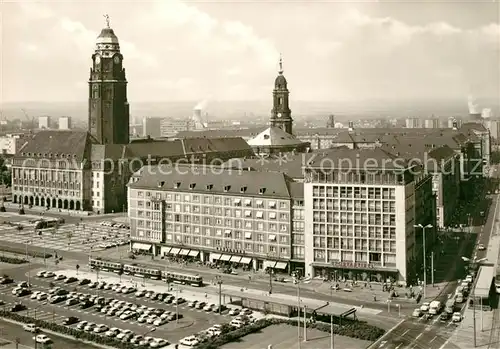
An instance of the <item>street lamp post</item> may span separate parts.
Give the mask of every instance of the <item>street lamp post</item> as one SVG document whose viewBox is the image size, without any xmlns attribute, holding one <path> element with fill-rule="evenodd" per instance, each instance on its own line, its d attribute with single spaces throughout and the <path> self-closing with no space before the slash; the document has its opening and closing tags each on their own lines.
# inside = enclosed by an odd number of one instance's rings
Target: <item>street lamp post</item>
<svg viewBox="0 0 500 349">
<path fill-rule="evenodd" d="M 216 277 L 217 281 L 216 282 L 218 286 L 219 305 L 219 313 L 221 316 L 222 310 L 222 287 L 223 281 L 221 277 L 219 276 Z"/>
<path fill-rule="evenodd" d="M 427 282 L 426 273 L 427 275 L 426 268 L 426 236 L 425 232 L 427 228 L 432 228 L 434 227 L 430 224 L 424 226 L 421 224 L 417 224 L 413 226 L 416 228 L 421 228 L 423 232 L 423 270 L 424 268 L 423 275 L 423 283 L 424 281 L 423 290 L 423 297 L 425 300 L 426 296 L 426 280 Z"/>
<path fill-rule="evenodd" d="M 300 289 L 299 276 L 297 272 L 295 272 L 293 276 L 293 281 L 297 286 L 297 329 L 298 329 L 297 333 L 297 337 L 298 349 L 301 349 L 301 321 L 301 314 L 300 293 Z"/>
</svg>

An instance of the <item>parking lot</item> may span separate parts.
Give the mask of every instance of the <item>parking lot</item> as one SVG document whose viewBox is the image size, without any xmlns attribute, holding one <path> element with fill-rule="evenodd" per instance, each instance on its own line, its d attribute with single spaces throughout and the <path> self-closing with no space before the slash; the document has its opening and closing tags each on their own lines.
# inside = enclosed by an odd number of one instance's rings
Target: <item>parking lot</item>
<svg viewBox="0 0 500 349">
<path fill-rule="evenodd" d="M 111 222 L 93 222 L 74 224 L 64 224 L 56 228 L 43 229 L 35 231 L 35 220 L 44 217 L 38 217 L 33 219 L 10 221 L 3 221 L 8 223 L 0 224 L 0 235 L 3 241 L 17 242 L 21 241 L 37 247 L 43 247 L 49 252 L 55 250 L 61 250 L 81 252 L 98 251 L 129 244 L 129 231 L 127 227 L 120 223 L 115 223 L 117 226 L 111 226 Z M 22 230 L 19 230 L 16 225 L 23 226 Z M 110 225 L 103 225 L 103 223 L 107 223 Z"/>
<path fill-rule="evenodd" d="M 136 287 L 129 281 L 122 280 L 121 291 L 117 291 L 118 278 L 113 276 L 96 279 L 96 275 L 79 272 L 79 280 L 65 281 L 75 276 L 75 271 L 59 271 L 49 277 L 38 276 L 30 278 L 32 293 L 19 297 L 12 293 L 16 284 L 2 285 L 1 291 L 3 295 L 4 306 L 6 310 L 20 302 L 28 307 L 18 313 L 61 324 L 69 317 L 76 317 L 78 322 L 83 321 L 94 324 L 86 329 L 93 332 L 101 324 L 106 326 L 100 330 L 102 335 L 116 336 L 121 332 L 107 333 L 109 329 L 115 328 L 121 331 L 128 330 L 137 336 L 162 338 L 170 343 L 176 343 L 195 334 L 199 334 L 205 338 L 219 334 L 215 328 L 210 332 L 205 331 L 213 326 L 231 322 L 239 310 L 225 309 L 221 315 L 216 311 L 218 304 L 213 298 L 192 292 L 188 288 L 176 287 L 169 291 L 166 286 L 149 285 Z M 65 290 L 59 300 L 49 298 L 57 293 L 55 286 Z M 253 321 L 263 315 L 257 314 L 249 315 L 248 320 Z M 58 275 L 66 275 L 66 277 L 60 276 L 60 281 L 54 278 Z M 79 326 L 76 322 L 70 326 Z M 176 299 L 181 304 L 175 305 Z M 193 301 L 198 301 L 198 305 L 192 303 Z M 89 280 L 81 282 L 85 277 Z M 209 307 L 201 303 L 208 303 Z M 179 313 L 179 320 L 175 319 Z"/>
</svg>

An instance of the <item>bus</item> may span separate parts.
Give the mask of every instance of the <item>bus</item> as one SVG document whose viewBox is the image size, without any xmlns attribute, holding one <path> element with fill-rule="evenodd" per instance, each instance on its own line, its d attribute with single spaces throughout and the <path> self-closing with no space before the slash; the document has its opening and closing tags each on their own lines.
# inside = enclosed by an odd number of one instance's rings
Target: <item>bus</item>
<svg viewBox="0 0 500 349">
<path fill-rule="evenodd" d="M 160 280 L 162 275 L 161 276 L 161 271 L 155 268 L 146 267 L 138 265 L 125 264 L 124 266 L 123 264 L 123 270 L 125 274 L 130 275 L 135 275 L 133 276 L 148 278 L 156 280 Z"/>
<path fill-rule="evenodd" d="M 170 271 L 164 271 L 160 274 L 162 274 L 162 280 L 166 282 L 172 282 L 182 284 L 188 284 L 194 286 L 199 287 L 203 286 L 203 279 L 201 276 Z"/>
<path fill-rule="evenodd" d="M 47 218 L 49 219 L 44 219 L 36 221 L 35 224 L 35 229 L 41 229 L 54 228 L 59 226 L 60 225 L 65 223 L 65 220 L 61 218 Z"/>
<path fill-rule="evenodd" d="M 97 258 L 90 258 L 89 263 L 90 269 L 97 269 L 103 271 L 108 271 L 117 273 L 121 273 L 123 269 L 123 265 L 121 263 L 117 262 L 108 261 Z"/>
</svg>

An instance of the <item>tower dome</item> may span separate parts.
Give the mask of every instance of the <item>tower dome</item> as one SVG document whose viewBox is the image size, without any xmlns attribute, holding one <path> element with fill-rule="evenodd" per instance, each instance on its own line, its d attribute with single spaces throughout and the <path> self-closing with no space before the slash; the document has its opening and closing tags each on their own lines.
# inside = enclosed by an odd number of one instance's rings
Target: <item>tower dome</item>
<svg viewBox="0 0 500 349">
<path fill-rule="evenodd" d="M 109 20 L 109 16 L 105 15 L 106 23 L 106 28 L 103 28 L 100 33 L 96 40 L 96 46 L 95 53 L 100 55 L 103 57 L 111 57 L 115 54 L 120 52 L 119 41 L 113 30 L 110 26 Z"/>
<path fill-rule="evenodd" d="M 103 28 L 100 34 L 97 38 L 96 43 L 99 44 L 119 44 L 118 39 L 113 30 L 113 29 L 109 28 Z"/>
<path fill-rule="evenodd" d="M 280 57 L 279 66 L 279 75 L 276 77 L 275 82 L 275 89 L 286 89 L 287 87 L 287 81 L 283 74 L 283 68 L 282 57 Z"/>
</svg>

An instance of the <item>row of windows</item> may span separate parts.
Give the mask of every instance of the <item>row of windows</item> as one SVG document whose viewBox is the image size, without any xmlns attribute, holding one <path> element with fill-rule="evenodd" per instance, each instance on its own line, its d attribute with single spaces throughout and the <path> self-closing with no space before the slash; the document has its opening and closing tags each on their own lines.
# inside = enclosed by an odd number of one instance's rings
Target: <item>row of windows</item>
<svg viewBox="0 0 500 349">
<path fill-rule="evenodd" d="M 20 186 L 29 186 L 54 188 L 71 189 L 79 189 L 81 184 L 80 182 L 53 182 L 47 181 L 47 182 L 35 180 L 34 181 L 30 180 L 19 180 L 13 179 L 12 182 Z"/>
<path fill-rule="evenodd" d="M 280 213 L 279 215 L 275 212 L 252 211 L 250 210 L 243 211 L 239 210 L 234 210 L 235 218 L 243 218 L 250 219 L 254 218 L 256 219 L 276 221 L 289 222 L 289 217 L 288 213 Z M 194 222 L 192 223 L 200 222 L 200 215 L 180 214 L 173 214 L 167 213 L 165 216 L 165 220 L 179 222 Z M 233 219 L 213 217 L 201 217 L 204 224 L 231 225 L 233 220 L 235 221 L 241 221 L 241 219 Z M 141 218 L 146 217 L 146 218 L 153 217 L 159 217 L 156 219 L 161 219 L 161 212 L 154 212 L 139 210 L 137 213 L 137 217 Z M 225 217 L 231 217 L 231 215 L 219 215 Z M 214 217 L 214 214 L 209 215 Z M 215 214 L 217 216 L 220 214 Z"/>
<path fill-rule="evenodd" d="M 65 171 L 33 169 L 19 169 L 14 168 L 12 171 L 12 179 L 38 180 L 39 179 L 45 181 L 73 181 L 82 182 L 82 176 L 80 171 Z"/>
<path fill-rule="evenodd" d="M 318 197 L 353 198 L 351 197 L 357 198 L 382 199 L 395 199 L 395 188 L 365 187 L 350 187 L 342 186 L 338 187 L 330 186 L 313 186 L 313 196 Z"/>
<path fill-rule="evenodd" d="M 13 191 L 18 191 L 26 193 L 37 193 L 53 195 L 59 195 L 76 197 L 80 197 L 81 192 L 80 191 L 68 190 L 63 190 L 47 188 L 31 187 L 13 186 Z"/>
<path fill-rule="evenodd" d="M 357 213 L 335 212 L 323 212 L 313 211 L 313 222 L 343 223 L 352 224 L 364 224 L 375 225 L 396 226 L 396 216 L 393 214 L 367 214 Z"/>
<path fill-rule="evenodd" d="M 381 239 L 381 238 L 395 240 L 396 238 L 396 228 L 392 227 L 368 226 L 337 225 L 333 224 L 313 224 L 313 235 L 327 235 L 332 236 L 355 237 L 365 237 Z"/>
<path fill-rule="evenodd" d="M 395 212 L 396 202 L 393 200 L 379 201 L 381 200 L 353 200 L 339 199 L 341 200 L 333 199 L 313 199 L 313 209 L 320 210 L 329 210 L 356 211 L 383 212 Z"/>
<path fill-rule="evenodd" d="M 384 253 L 383 255 L 379 253 L 358 252 L 346 251 L 328 251 L 316 249 L 314 251 L 314 261 L 317 262 L 340 262 L 338 261 L 347 262 L 370 263 L 379 264 L 383 261 L 385 266 L 394 266 L 396 262 L 396 255 L 394 254 Z"/>
<path fill-rule="evenodd" d="M 209 248 L 213 248 L 215 247 L 231 249 L 242 250 L 249 252 L 272 254 L 275 256 L 289 256 L 290 247 L 282 247 L 273 245 L 261 244 L 250 242 L 233 241 L 209 238 L 197 237 L 192 237 L 186 236 L 182 237 L 177 235 L 167 234 L 166 237 L 167 242 L 171 242 L 179 244 L 204 246 Z"/>
<path fill-rule="evenodd" d="M 318 248 L 338 249 L 347 250 L 368 250 L 373 251 L 396 252 L 396 241 L 385 241 L 368 239 L 348 238 L 318 237 L 314 237 L 313 242 L 313 247 Z"/>
<path fill-rule="evenodd" d="M 246 199 L 232 197 L 220 196 L 205 194 L 207 195 L 189 194 L 175 194 L 158 192 L 154 193 L 147 191 L 145 192 L 141 191 L 137 191 L 137 197 L 150 199 L 153 198 L 160 200 L 189 203 L 188 202 L 200 203 L 212 205 L 241 206 L 274 209 L 289 209 L 289 201 L 266 200 L 260 199 L 252 199 L 244 198 Z"/>
</svg>

